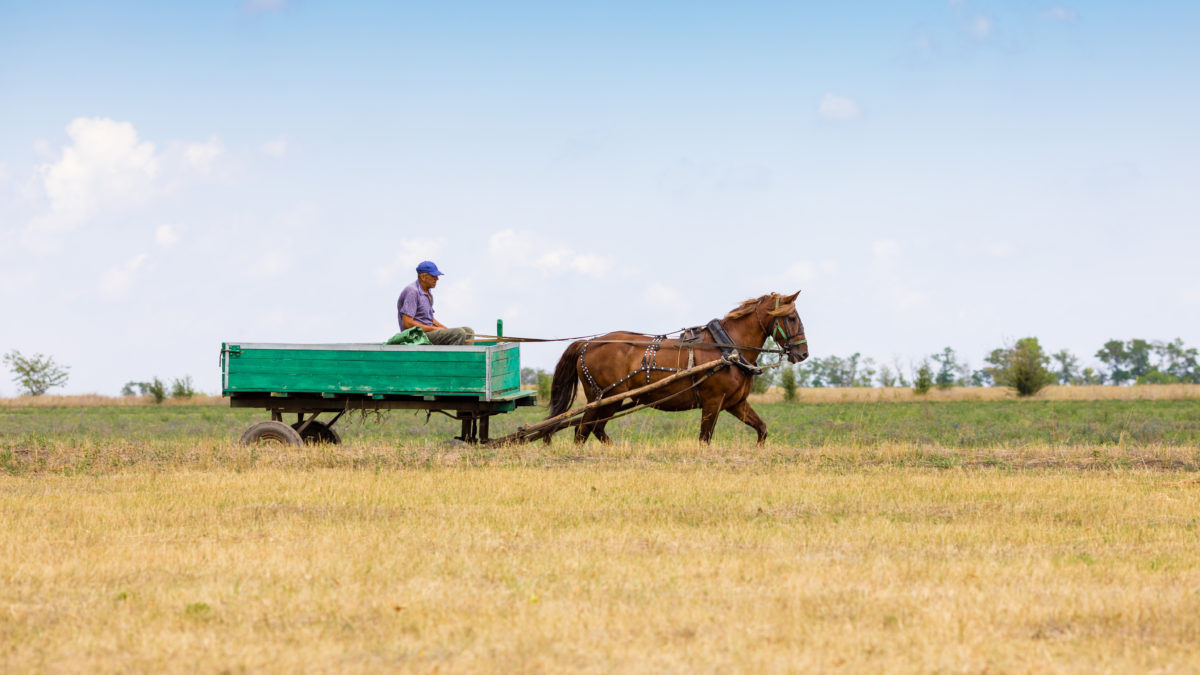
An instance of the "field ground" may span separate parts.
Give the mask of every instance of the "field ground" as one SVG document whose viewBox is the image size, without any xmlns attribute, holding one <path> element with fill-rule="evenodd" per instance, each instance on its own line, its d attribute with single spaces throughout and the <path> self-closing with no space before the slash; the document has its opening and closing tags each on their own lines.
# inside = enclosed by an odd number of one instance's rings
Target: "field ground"
<svg viewBox="0 0 1200 675">
<path fill-rule="evenodd" d="M 551 444 L 492 449 L 443 444 L 455 422 L 402 413 L 348 420 L 342 446 L 243 449 L 233 442 L 262 412 L 226 409 L 219 402 L 182 405 L 0 405 L 0 671 L 461 671 L 662 670 L 908 672 L 1195 672 L 1200 661 L 1200 401 L 1164 398 L 1144 401 L 1094 400 L 759 403 L 773 433 L 765 449 L 752 445 L 753 433 L 726 415 L 712 447 L 695 443 L 696 415 L 637 414 L 610 426 L 618 444 L 574 446 L 563 433 Z M 498 433 L 545 413 L 535 408 L 497 419 Z"/>
</svg>

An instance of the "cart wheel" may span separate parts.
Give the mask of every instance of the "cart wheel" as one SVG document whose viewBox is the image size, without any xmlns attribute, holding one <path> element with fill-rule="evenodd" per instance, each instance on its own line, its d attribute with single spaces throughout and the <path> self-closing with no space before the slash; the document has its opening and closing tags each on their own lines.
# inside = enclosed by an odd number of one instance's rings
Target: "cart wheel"
<svg viewBox="0 0 1200 675">
<path fill-rule="evenodd" d="M 324 423 L 319 421 L 311 421 L 303 432 L 299 432 L 302 439 L 305 443 L 312 444 L 324 443 L 331 444 L 340 444 L 340 435 L 333 429 Z M 299 427 L 304 423 L 298 422 L 292 425 L 293 429 L 299 431 Z"/>
<path fill-rule="evenodd" d="M 251 426 L 242 436 L 240 442 L 244 445 L 255 445 L 261 443 L 277 443 L 289 445 L 300 446 L 303 442 L 300 435 L 291 427 L 281 422 L 275 421 L 265 421 Z"/>
</svg>

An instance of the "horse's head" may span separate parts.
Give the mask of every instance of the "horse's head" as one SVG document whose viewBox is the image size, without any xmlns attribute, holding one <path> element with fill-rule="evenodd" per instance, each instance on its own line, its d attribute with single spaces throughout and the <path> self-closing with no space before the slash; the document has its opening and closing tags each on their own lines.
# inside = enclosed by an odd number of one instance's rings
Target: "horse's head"
<svg viewBox="0 0 1200 675">
<path fill-rule="evenodd" d="M 793 364 L 803 362 L 809 355 L 803 324 L 798 314 L 795 304 L 799 291 L 789 297 L 776 294 L 767 295 L 771 302 L 761 303 L 769 324 L 764 321 L 769 336 L 785 351 L 788 361 Z"/>
<path fill-rule="evenodd" d="M 768 338 L 772 338 L 786 354 L 790 363 L 799 363 L 809 356 L 803 325 L 796 310 L 795 301 L 799 294 L 798 292 L 790 296 L 783 296 L 777 293 L 770 293 L 757 298 L 746 300 L 724 317 L 726 322 L 751 332 L 741 335 L 749 344 L 754 339 L 750 336 L 756 333 L 759 339 L 756 345 L 761 346 Z M 733 336 L 733 329 L 727 324 L 726 328 Z"/>
</svg>

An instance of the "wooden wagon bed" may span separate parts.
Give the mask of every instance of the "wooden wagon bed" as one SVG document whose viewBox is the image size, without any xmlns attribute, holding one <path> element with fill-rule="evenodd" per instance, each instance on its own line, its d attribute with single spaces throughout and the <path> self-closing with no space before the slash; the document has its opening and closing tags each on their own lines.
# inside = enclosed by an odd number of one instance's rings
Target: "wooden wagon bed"
<svg viewBox="0 0 1200 675">
<path fill-rule="evenodd" d="M 225 342 L 221 349 L 222 391 L 234 407 L 262 408 L 271 411 L 272 421 L 253 426 L 243 437 L 244 442 L 273 440 L 296 443 L 302 440 L 340 442 L 332 425 L 348 410 L 421 409 L 449 414 L 462 422 L 462 441 L 487 443 L 490 416 L 536 404 L 536 393 L 520 391 L 519 345 L 514 343 L 465 346 L 396 346 L 373 344 L 305 344 Z M 283 424 L 283 414 L 297 414 L 296 424 Z M 315 419 L 324 412 L 337 414 L 330 422 Z"/>
</svg>

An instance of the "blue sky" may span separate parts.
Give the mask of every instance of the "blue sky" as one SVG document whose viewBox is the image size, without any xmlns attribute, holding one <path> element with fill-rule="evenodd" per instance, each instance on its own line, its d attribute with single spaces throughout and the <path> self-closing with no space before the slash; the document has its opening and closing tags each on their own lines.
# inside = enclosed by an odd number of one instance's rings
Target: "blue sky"
<svg viewBox="0 0 1200 675">
<path fill-rule="evenodd" d="M 1200 103 L 1195 3 L 917 2 L 801 3 L 336 3 L 263 1 L 223 3 L 0 3 L 0 351 L 43 352 L 72 367 L 67 393 L 116 393 L 125 381 L 190 376 L 206 392 L 218 390 L 217 354 L 221 341 L 380 342 L 395 332 L 395 299 L 421 259 L 432 258 L 447 272 L 435 295 L 440 320 L 487 331 L 502 317 L 510 334 L 555 338 L 620 328 L 659 333 L 705 322 L 749 296 L 802 289 L 800 308 L 815 356 L 861 354 L 906 364 L 951 345 L 976 368 L 991 348 L 1030 334 L 1088 361 L 1106 339 L 1139 337 L 1200 343 L 1200 278 L 1195 265 L 1200 219 Z M 550 368 L 562 346 L 525 348 L 525 365 Z M 0 396 L 18 393 L 5 377 Z"/>
</svg>

